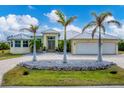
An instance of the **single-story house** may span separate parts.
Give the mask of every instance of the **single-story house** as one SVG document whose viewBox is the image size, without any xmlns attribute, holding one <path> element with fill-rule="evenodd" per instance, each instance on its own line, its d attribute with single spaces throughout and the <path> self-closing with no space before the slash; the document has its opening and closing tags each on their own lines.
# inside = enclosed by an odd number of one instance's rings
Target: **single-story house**
<svg viewBox="0 0 124 93">
<path fill-rule="evenodd" d="M 68 35 L 68 31 L 67 33 L 67 39 L 71 41 L 71 53 L 74 54 L 97 54 L 98 52 L 98 34 L 95 34 L 94 39 L 92 39 L 91 35 L 92 34 L 87 32 L 75 34 L 70 36 Z M 29 41 L 30 40 L 33 38 L 26 35 L 22 34 L 21 35 L 17 35 L 10 37 L 9 38 L 10 42 L 11 40 L 11 45 L 10 52 L 14 54 L 17 53 L 28 53 L 30 52 Z M 42 32 L 42 36 L 41 38 L 43 45 L 47 50 L 51 51 L 55 51 L 56 48 L 58 48 L 58 40 L 60 40 L 64 38 L 60 38 L 62 34 L 60 31 L 55 31 L 57 30 L 48 29 L 50 30 L 46 30 Z M 107 34 L 103 35 L 102 36 L 102 53 L 105 54 L 118 54 L 118 38 L 114 36 Z"/>
</svg>

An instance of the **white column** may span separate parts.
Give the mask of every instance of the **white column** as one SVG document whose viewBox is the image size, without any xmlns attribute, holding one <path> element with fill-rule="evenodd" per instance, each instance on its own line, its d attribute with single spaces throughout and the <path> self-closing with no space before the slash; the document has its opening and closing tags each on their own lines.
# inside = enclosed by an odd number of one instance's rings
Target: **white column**
<svg viewBox="0 0 124 93">
<path fill-rule="evenodd" d="M 12 40 L 13 44 L 13 49 L 15 46 L 15 40 Z"/>
<path fill-rule="evenodd" d="M 118 43 L 116 43 L 116 54 L 118 54 Z"/>
<path fill-rule="evenodd" d="M 21 40 L 21 48 L 23 48 L 23 40 Z"/>
</svg>

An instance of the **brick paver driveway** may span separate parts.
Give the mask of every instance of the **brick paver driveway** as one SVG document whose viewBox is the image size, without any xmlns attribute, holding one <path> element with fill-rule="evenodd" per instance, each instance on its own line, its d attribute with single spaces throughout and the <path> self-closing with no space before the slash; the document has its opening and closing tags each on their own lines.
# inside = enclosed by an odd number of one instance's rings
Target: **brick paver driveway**
<svg viewBox="0 0 124 93">
<path fill-rule="evenodd" d="M 1 84 L 2 77 L 4 74 L 5 73 L 14 67 L 21 62 L 31 61 L 32 57 L 32 54 L 29 54 L 18 58 L 16 58 L 5 60 L 0 61 L 0 82 Z M 39 54 L 37 54 L 37 59 L 40 60 L 61 60 L 63 59 L 63 55 L 59 53 L 44 53 L 46 54 L 41 53 Z M 103 55 L 104 60 L 105 60 L 109 61 L 114 62 L 119 66 L 123 68 L 124 68 L 124 55 L 122 54 L 120 55 Z M 72 60 L 72 59 L 74 60 L 79 59 L 77 60 L 81 59 L 86 59 L 84 60 L 92 59 L 94 60 L 98 57 L 95 55 L 73 55 L 69 54 L 68 53 L 67 58 Z"/>
</svg>

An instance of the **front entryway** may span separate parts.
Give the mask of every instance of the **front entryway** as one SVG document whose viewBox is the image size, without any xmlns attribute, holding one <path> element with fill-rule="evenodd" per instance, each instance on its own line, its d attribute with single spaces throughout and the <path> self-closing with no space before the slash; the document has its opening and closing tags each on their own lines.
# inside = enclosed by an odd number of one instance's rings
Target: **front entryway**
<svg viewBox="0 0 124 93">
<path fill-rule="evenodd" d="M 55 51 L 55 36 L 48 36 L 48 51 Z"/>
</svg>

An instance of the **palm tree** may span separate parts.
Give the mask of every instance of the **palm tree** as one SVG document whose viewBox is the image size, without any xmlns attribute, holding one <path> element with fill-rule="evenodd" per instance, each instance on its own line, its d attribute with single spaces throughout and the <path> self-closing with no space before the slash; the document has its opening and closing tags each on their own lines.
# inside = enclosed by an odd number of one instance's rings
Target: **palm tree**
<svg viewBox="0 0 124 93">
<path fill-rule="evenodd" d="M 101 34 L 104 33 L 105 35 L 105 29 L 106 31 L 105 27 L 105 23 L 110 24 L 114 24 L 119 27 L 122 25 L 117 21 L 115 20 L 111 20 L 107 21 L 106 18 L 110 16 L 111 16 L 113 15 L 109 12 L 105 12 L 98 15 L 94 12 L 93 11 L 92 16 L 96 17 L 95 18 L 95 20 L 90 22 L 90 23 L 85 26 L 84 27 L 82 30 L 83 33 L 87 28 L 93 28 L 92 33 L 92 37 L 93 39 L 94 35 L 98 30 L 99 39 L 98 40 L 98 57 L 97 61 L 100 62 L 102 62 L 102 53 L 101 49 L 102 45 L 101 40 Z"/>
<path fill-rule="evenodd" d="M 61 11 L 57 10 L 55 13 L 58 17 L 59 19 L 56 21 L 59 23 L 64 27 L 64 54 L 63 63 L 67 63 L 67 56 L 66 58 L 67 52 L 67 47 L 66 34 L 66 30 L 67 26 L 71 24 L 74 20 L 74 19 L 78 18 L 75 16 L 71 17 L 68 19 L 66 19 L 66 17 Z"/>
<path fill-rule="evenodd" d="M 33 61 L 37 61 L 36 56 L 36 33 L 39 27 L 39 26 L 34 25 L 30 25 L 30 27 L 28 28 L 24 28 L 20 30 L 27 30 L 33 33 L 34 37 L 33 35 L 33 43 L 34 41 L 33 45 L 34 43 L 33 48 Z"/>
</svg>

